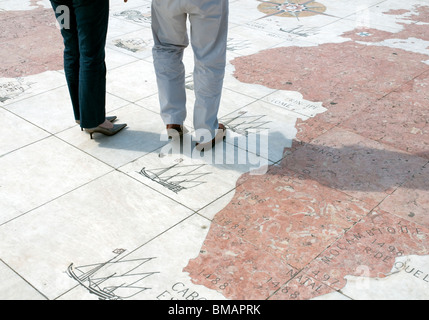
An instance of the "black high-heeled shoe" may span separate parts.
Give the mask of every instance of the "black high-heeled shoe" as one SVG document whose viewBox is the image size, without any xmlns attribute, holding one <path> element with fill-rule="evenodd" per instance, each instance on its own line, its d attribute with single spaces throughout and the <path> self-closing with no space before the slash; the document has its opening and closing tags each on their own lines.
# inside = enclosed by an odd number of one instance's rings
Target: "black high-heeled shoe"
<svg viewBox="0 0 429 320">
<path fill-rule="evenodd" d="M 117 118 L 117 116 L 108 116 L 107 115 L 106 120 L 113 123 Z M 76 123 L 79 124 L 80 124 L 80 120 L 76 120 Z M 81 132 L 82 131 L 85 129 L 81 128 Z"/>
<path fill-rule="evenodd" d="M 116 125 L 116 124 L 112 126 L 114 127 L 110 129 L 99 126 L 95 128 L 87 129 L 85 129 L 86 132 L 90 134 L 91 139 L 93 139 L 93 134 L 96 133 L 101 133 L 107 136 L 112 136 L 116 134 L 126 127 L 128 125 L 126 124 L 120 124 Z"/>
</svg>

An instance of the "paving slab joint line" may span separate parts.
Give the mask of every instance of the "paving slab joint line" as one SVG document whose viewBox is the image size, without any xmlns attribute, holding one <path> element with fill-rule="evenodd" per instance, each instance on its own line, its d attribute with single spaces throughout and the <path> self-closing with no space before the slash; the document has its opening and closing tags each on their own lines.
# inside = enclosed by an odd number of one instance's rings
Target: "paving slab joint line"
<svg viewBox="0 0 429 320">
<path fill-rule="evenodd" d="M 0 263 L 2 263 L 9 269 L 14 273 L 21 279 L 38 293 L 46 299 L 46 300 L 50 300 L 46 295 L 35 287 L 22 276 L 15 270 L 10 266 L 2 259 L 0 257 Z"/>
</svg>

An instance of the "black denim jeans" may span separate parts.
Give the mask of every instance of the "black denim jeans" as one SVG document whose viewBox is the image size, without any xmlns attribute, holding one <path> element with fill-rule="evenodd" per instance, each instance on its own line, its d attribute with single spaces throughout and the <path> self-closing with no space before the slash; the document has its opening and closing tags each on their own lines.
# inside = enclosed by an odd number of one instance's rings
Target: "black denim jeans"
<svg viewBox="0 0 429 320">
<path fill-rule="evenodd" d="M 106 76 L 105 49 L 109 15 L 109 0 L 50 0 L 60 25 L 65 47 L 64 54 L 64 68 L 74 112 L 75 119 L 80 121 L 81 128 L 93 128 L 105 122 L 106 112 L 105 108 L 106 100 Z"/>
</svg>

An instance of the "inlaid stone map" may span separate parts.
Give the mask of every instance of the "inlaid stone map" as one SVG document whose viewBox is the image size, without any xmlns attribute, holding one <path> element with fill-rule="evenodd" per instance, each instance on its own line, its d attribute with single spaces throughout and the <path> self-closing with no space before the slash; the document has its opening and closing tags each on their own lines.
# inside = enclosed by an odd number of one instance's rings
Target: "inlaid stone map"
<svg viewBox="0 0 429 320">
<path fill-rule="evenodd" d="M 106 50 L 107 76 L 107 111 L 129 126 L 117 136 L 94 135 L 93 141 L 74 121 L 63 68 L 63 44 L 58 23 L 48 0 L 0 0 L 0 114 L 5 121 L 0 130 L 0 298 L 33 300 L 325 300 L 396 299 L 429 300 L 429 0 L 317 0 L 230 0 L 228 59 L 219 119 L 227 127 L 227 139 L 209 152 L 196 153 L 192 122 L 194 97 L 193 74 L 194 61 L 191 46 L 185 52 L 188 132 L 181 141 L 169 141 L 159 114 L 158 92 L 152 60 L 151 0 L 112 0 Z"/>
</svg>

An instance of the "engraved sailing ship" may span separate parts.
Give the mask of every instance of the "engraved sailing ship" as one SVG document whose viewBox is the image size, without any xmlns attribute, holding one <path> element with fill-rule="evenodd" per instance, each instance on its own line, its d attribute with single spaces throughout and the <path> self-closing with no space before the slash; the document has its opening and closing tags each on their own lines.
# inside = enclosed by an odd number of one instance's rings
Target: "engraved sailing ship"
<svg viewBox="0 0 429 320">
<path fill-rule="evenodd" d="M 250 130 L 267 130 L 269 129 L 265 126 L 271 122 L 264 119 L 268 116 L 264 115 L 248 115 L 246 111 L 240 111 L 238 115 L 227 118 L 228 117 L 222 117 L 222 122 L 227 129 L 244 136 L 248 136 Z"/>
<path fill-rule="evenodd" d="M 67 274 L 85 288 L 92 294 L 96 295 L 101 300 L 123 300 L 132 298 L 140 293 L 150 289 L 144 285 L 144 280 L 160 272 L 143 272 L 142 267 L 156 258 L 150 258 L 123 260 L 119 258 L 120 254 L 107 262 L 76 267 L 72 263 L 67 270 Z"/>
<path fill-rule="evenodd" d="M 177 194 L 182 191 L 187 189 L 194 188 L 207 182 L 200 180 L 205 176 L 211 174 L 210 172 L 202 172 L 199 170 L 206 166 L 206 164 L 194 165 L 182 165 L 183 159 L 178 159 L 176 164 L 171 166 L 162 168 L 148 169 L 145 166 L 139 173 L 141 175 L 157 183 L 173 192 Z"/>
</svg>

